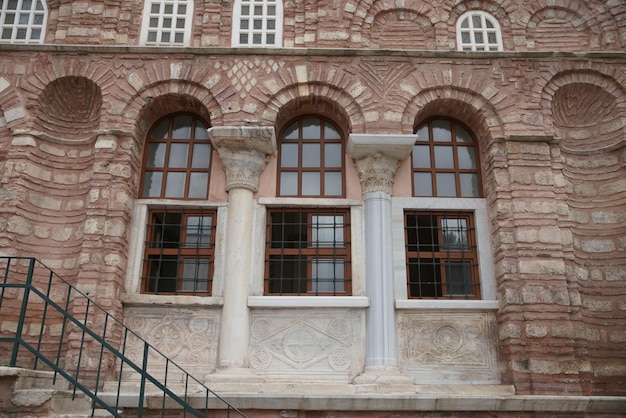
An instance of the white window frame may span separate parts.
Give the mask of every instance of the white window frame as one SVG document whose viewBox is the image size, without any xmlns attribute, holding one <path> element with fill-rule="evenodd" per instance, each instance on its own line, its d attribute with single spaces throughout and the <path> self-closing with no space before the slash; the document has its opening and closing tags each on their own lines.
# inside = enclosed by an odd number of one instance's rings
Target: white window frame
<svg viewBox="0 0 626 418">
<path fill-rule="evenodd" d="M 189 46 L 191 38 L 192 21 L 194 2 L 193 0 L 147 0 L 144 4 L 140 42 L 141 45 L 155 46 Z M 170 40 L 165 42 L 160 40 L 163 33 L 170 32 Z M 172 19 L 171 28 L 163 28 L 164 19 Z M 179 5 L 186 5 L 185 14 L 177 14 Z M 172 14 L 163 14 L 165 6 L 172 6 Z M 178 19 L 184 19 L 184 28 L 176 28 Z M 176 34 L 183 34 L 183 42 L 178 42 L 174 41 Z M 152 13 L 152 5 L 159 5 L 159 13 Z M 149 34 L 156 32 L 156 40 L 152 41 L 148 40 Z M 156 27 L 150 27 L 150 23 L 154 18 L 158 22 Z"/>
<path fill-rule="evenodd" d="M 231 41 L 232 47 L 282 47 L 283 6 L 282 0 L 236 0 L 233 7 L 233 16 L 232 20 L 233 26 Z M 256 29 L 253 28 L 252 9 L 256 6 L 261 6 L 263 11 L 261 17 L 262 28 Z M 275 4 L 276 9 L 275 20 L 275 29 L 267 29 L 268 16 L 267 13 L 267 7 Z M 249 6 L 251 15 L 242 15 L 242 6 Z M 266 34 L 274 34 L 274 43 L 266 43 Z M 253 43 L 253 35 L 261 35 L 261 43 Z M 241 42 L 240 37 L 243 34 L 248 34 L 248 42 Z M 246 19 L 248 23 L 248 28 L 242 28 L 241 21 Z"/>
<path fill-rule="evenodd" d="M 30 10 L 22 10 L 25 0 L 15 0 L 16 9 L 8 9 L 10 2 L 7 0 L 3 0 L 0 7 L 0 42 L 5 43 L 35 43 L 39 44 L 43 43 L 46 35 L 46 29 L 48 14 L 48 8 L 45 0 L 32 0 Z M 39 31 L 39 38 L 32 39 L 33 31 Z M 34 23 L 35 17 L 42 17 L 42 23 Z M 14 15 L 12 23 L 6 23 L 7 18 L 11 15 Z M 4 38 L 6 30 L 11 32 L 10 38 Z M 17 37 L 18 33 L 24 33 L 24 39 L 18 39 Z M 36 9 L 38 4 L 42 6 L 41 10 Z M 23 22 L 24 18 L 27 18 L 27 22 Z"/>
<path fill-rule="evenodd" d="M 468 11 L 459 17 L 456 24 L 457 42 L 457 50 L 462 51 L 487 52 L 490 51 L 503 51 L 503 46 L 500 26 L 498 21 L 491 15 L 483 11 Z M 478 16 L 481 21 L 481 28 L 473 28 L 473 16 Z M 488 33 L 495 33 L 496 39 L 495 44 L 488 42 Z M 462 40 L 463 33 L 469 33 L 470 39 L 470 43 L 464 43 Z M 475 37 L 476 33 L 482 34 L 484 42 L 476 42 Z M 464 21 L 468 21 L 468 28 L 461 27 Z M 492 24 L 495 28 L 487 28 L 487 22 Z"/>
<path fill-rule="evenodd" d="M 161 209 L 169 207 L 173 209 L 180 208 L 190 209 L 203 208 L 217 210 L 217 217 L 215 225 L 215 242 L 224 242 L 226 223 L 227 204 L 223 203 L 199 201 L 187 201 L 164 199 L 139 199 L 135 201 L 131 229 L 131 237 L 126 282 L 126 300 L 141 303 L 185 303 L 192 304 L 196 303 L 221 305 L 223 302 L 222 298 L 223 290 L 223 280 L 224 250 L 222 245 L 216 245 L 214 255 L 214 271 L 211 296 L 188 296 L 183 294 L 167 295 L 141 294 L 141 288 L 142 272 L 146 238 L 148 230 L 148 216 L 150 209 L 155 208 Z"/>
<path fill-rule="evenodd" d="M 495 277 L 491 244 L 488 213 L 486 199 L 482 198 L 429 198 L 415 197 L 411 198 L 392 198 L 392 234 L 393 262 L 394 270 L 393 274 L 397 308 L 472 308 L 497 309 Z M 476 240 L 479 269 L 479 281 L 481 288 L 481 300 L 409 299 L 407 289 L 406 252 L 404 214 L 406 210 L 414 211 L 419 210 L 456 211 L 473 212 L 476 234 Z"/>
</svg>

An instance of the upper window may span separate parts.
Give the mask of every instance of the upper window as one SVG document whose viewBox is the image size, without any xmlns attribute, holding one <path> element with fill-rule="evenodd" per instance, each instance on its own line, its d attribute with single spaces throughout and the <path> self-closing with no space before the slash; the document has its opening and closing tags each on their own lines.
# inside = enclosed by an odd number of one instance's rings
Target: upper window
<svg viewBox="0 0 626 418">
<path fill-rule="evenodd" d="M 457 49 L 461 51 L 503 51 L 500 27 L 498 21 L 492 16 L 487 13 L 480 11 L 471 11 L 462 15 L 457 22 Z"/>
<path fill-rule="evenodd" d="M 145 2 L 143 14 L 143 22 L 140 43 L 146 45 L 189 45 L 191 32 L 191 23 L 193 8 L 193 0 L 149 0 Z"/>
<path fill-rule="evenodd" d="M 206 199 L 208 195 L 209 177 L 211 158 L 211 144 L 209 140 L 206 124 L 192 114 L 176 114 L 162 119 L 155 124 L 148 136 L 145 152 L 141 197 L 148 198 L 199 199 Z"/>
<path fill-rule="evenodd" d="M 279 196 L 324 197 L 341 197 L 345 196 L 344 187 L 343 138 L 338 128 L 327 119 L 315 116 L 306 116 L 293 121 L 282 133 L 279 154 Z"/>
<path fill-rule="evenodd" d="M 44 0 L 3 0 L 0 12 L 0 41 L 12 43 L 42 43 L 45 35 L 45 28 L 47 17 L 47 8 Z"/>
<path fill-rule="evenodd" d="M 476 145 L 473 137 L 465 127 L 455 121 L 447 119 L 432 119 L 420 126 L 417 130 L 417 139 L 412 153 L 413 187 L 413 195 L 423 197 L 478 197 L 482 194 Z"/>
<path fill-rule="evenodd" d="M 282 0 L 239 0 L 235 2 L 234 9 L 232 42 L 233 46 L 278 47 L 282 46 Z"/>
</svg>

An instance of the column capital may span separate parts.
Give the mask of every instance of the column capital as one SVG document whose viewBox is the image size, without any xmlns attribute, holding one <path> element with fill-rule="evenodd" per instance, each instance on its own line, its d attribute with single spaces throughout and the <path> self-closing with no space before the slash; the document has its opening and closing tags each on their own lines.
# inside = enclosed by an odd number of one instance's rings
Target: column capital
<svg viewBox="0 0 626 418">
<path fill-rule="evenodd" d="M 209 137 L 213 146 L 217 149 L 219 155 L 227 177 L 226 191 L 235 188 L 243 188 L 256 192 L 258 188 L 258 179 L 269 158 L 276 150 L 276 140 L 273 126 L 234 126 L 232 127 L 213 127 L 208 129 Z"/>
<path fill-rule="evenodd" d="M 351 134 L 349 137 L 347 151 L 352 158 L 357 169 L 362 186 L 363 194 L 380 191 L 391 195 L 395 174 L 400 161 L 407 157 L 410 153 L 417 137 L 416 135 L 395 135 L 373 134 Z"/>
</svg>

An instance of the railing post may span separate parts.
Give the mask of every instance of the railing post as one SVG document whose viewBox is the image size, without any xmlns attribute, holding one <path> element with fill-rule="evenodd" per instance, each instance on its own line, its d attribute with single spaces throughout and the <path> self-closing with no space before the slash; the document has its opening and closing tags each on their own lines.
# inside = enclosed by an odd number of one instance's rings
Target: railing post
<svg viewBox="0 0 626 418">
<path fill-rule="evenodd" d="M 35 258 L 30 258 L 28 271 L 24 288 L 24 293 L 18 322 L 16 332 L 16 336 L 15 340 L 10 361 L 10 366 L 15 368 L 17 360 L 21 337 L 27 310 L 30 288 L 32 282 L 32 278 L 34 270 Z"/>
<path fill-rule="evenodd" d="M 148 356 L 149 350 L 149 344 L 146 342 L 144 342 L 143 363 L 142 362 L 141 378 L 138 409 L 137 418 L 141 418 L 143 413 L 143 408 L 145 389 L 147 369 Z"/>
</svg>

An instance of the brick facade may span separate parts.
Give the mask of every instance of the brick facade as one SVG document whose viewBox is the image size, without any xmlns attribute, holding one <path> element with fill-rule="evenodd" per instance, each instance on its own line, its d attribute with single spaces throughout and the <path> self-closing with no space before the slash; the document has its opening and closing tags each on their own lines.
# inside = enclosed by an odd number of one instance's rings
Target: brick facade
<svg viewBox="0 0 626 418">
<path fill-rule="evenodd" d="M 0 45 L 0 255 L 35 256 L 119 317 L 124 317 L 132 239 L 133 208 L 138 197 L 146 133 L 158 119 L 173 112 L 194 112 L 214 126 L 281 126 L 298 114 L 315 113 L 329 117 L 348 134 L 412 135 L 419 124 L 431 117 L 449 117 L 464 123 L 476 136 L 480 154 L 484 195 L 487 204 L 498 309 L 496 313 L 499 383 L 513 386 L 517 395 L 626 396 L 626 133 L 626 5 L 621 1 L 485 1 L 296 0 L 284 2 L 283 45 L 287 48 L 231 49 L 233 1 L 195 1 L 191 48 L 138 47 L 142 1 L 50 1 L 45 45 Z M 484 10 L 499 19 L 505 52 L 485 53 L 456 52 L 456 20 L 467 10 Z M 214 149 L 208 202 L 228 203 L 222 164 Z M 276 156 L 272 154 L 261 176 L 254 200 L 276 196 Z M 410 159 L 399 162 L 392 198 L 412 197 Z M 12 329 L 13 318 L 0 318 L 0 331 Z M 359 182 L 355 168 L 348 167 L 348 181 Z"/>
</svg>

